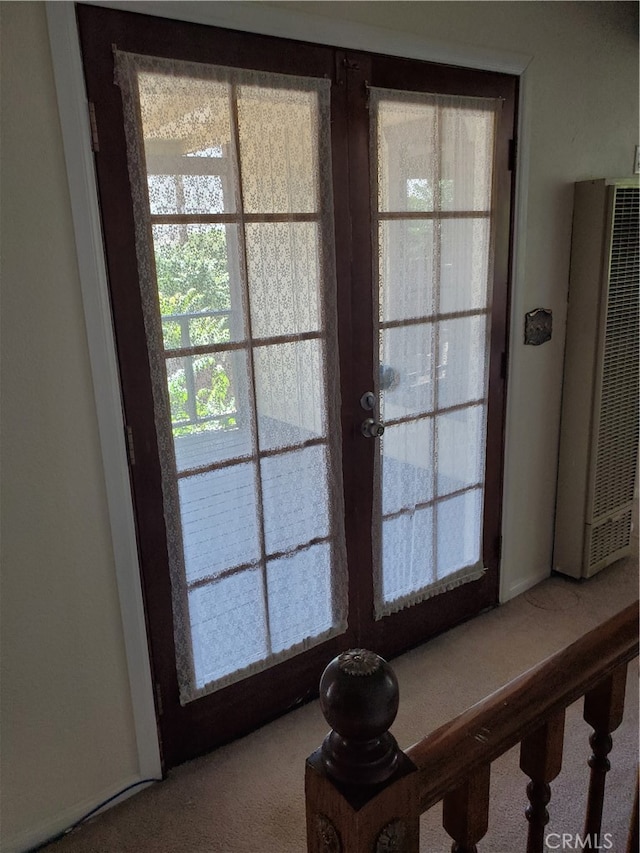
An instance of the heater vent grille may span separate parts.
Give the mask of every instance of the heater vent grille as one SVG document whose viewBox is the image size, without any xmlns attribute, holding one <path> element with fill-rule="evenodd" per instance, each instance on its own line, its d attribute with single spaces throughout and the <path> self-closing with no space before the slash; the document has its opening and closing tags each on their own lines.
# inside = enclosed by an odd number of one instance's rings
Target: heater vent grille
<svg viewBox="0 0 640 853">
<path fill-rule="evenodd" d="M 636 540 L 634 525 L 638 512 L 634 492 L 640 434 L 640 178 L 605 179 L 577 182 L 575 189 L 569 297 L 566 334 L 553 563 L 555 570 L 577 578 L 589 577 L 615 561 L 632 553 Z"/>
<path fill-rule="evenodd" d="M 640 254 L 639 245 L 639 188 L 616 188 L 614 204 L 604 342 L 593 499 L 592 522 L 610 515 L 633 501 L 636 460 L 639 436 L 639 362 L 640 350 L 639 327 Z M 593 536 L 589 565 L 603 558 L 601 551 L 609 537 L 608 532 Z M 620 550 L 621 522 L 616 521 L 611 536 L 612 551 Z M 630 532 L 630 515 L 626 540 Z"/>
<path fill-rule="evenodd" d="M 608 519 L 592 528 L 589 549 L 589 567 L 590 573 L 601 567 L 597 564 L 602 562 L 606 565 L 610 557 L 628 546 L 631 534 L 632 518 L 632 510 L 630 507 L 626 512 L 614 519 Z"/>
</svg>

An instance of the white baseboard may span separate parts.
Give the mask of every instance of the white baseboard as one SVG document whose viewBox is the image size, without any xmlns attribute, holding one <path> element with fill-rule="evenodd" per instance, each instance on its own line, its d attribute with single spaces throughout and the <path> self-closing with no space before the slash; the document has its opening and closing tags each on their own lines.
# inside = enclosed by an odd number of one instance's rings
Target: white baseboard
<svg viewBox="0 0 640 853">
<path fill-rule="evenodd" d="M 527 577 L 501 591 L 500 603 L 503 604 L 512 599 L 525 592 L 542 581 L 548 579 L 550 575 L 550 570 L 546 569 Z"/>
<path fill-rule="evenodd" d="M 141 781 L 143 777 L 135 776 L 120 781 L 118 784 L 105 789 L 100 793 L 90 798 L 76 803 L 35 826 L 20 832 L 12 837 L 0 840 L 0 853 L 23 853 L 57 836 L 82 818 L 98 805 L 115 796 L 124 789 Z M 124 792 L 99 811 L 103 811 L 127 799 L 152 783 L 138 785 Z"/>
</svg>

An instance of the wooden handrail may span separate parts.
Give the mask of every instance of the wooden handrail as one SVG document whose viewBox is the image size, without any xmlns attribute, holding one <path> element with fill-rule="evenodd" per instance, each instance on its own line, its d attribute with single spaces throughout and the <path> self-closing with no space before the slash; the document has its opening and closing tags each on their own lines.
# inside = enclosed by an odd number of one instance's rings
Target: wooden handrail
<svg viewBox="0 0 640 853">
<path fill-rule="evenodd" d="M 543 849 L 550 785 L 561 768 L 565 708 L 585 695 L 585 719 L 592 726 L 589 795 L 584 832 L 597 839 L 601 833 L 602 803 L 612 733 L 622 720 L 626 664 L 638 654 L 638 601 L 562 650 L 541 662 L 403 752 L 388 731 L 398 707 L 397 681 L 391 667 L 374 653 L 359 648 L 342 654 L 327 667 L 320 686 L 321 708 L 332 728 L 321 748 L 308 758 L 306 772 L 308 853 L 377 853 L 391 849 L 414 853 L 419 850 L 419 816 L 443 799 L 443 823 L 459 853 L 474 853 L 487 828 L 491 762 L 521 742 L 520 767 L 530 780 L 527 790 L 528 853 L 539 853 Z"/>
<path fill-rule="evenodd" d="M 548 719 L 577 700 L 609 674 L 638 655 L 638 601 L 631 605 L 572 644 L 536 665 L 409 748 L 406 753 L 418 770 L 421 812 L 426 811 L 442 799 L 446 792 L 456 787 L 475 769 L 496 759 L 522 740 Z"/>
</svg>

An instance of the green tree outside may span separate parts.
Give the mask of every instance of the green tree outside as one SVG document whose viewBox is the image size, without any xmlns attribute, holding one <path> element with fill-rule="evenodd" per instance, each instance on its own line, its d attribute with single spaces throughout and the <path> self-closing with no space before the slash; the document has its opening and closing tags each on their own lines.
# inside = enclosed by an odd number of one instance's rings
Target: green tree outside
<svg viewBox="0 0 640 853">
<path fill-rule="evenodd" d="M 202 312 L 231 310 L 225 227 L 210 226 L 205 228 L 190 229 L 177 240 L 164 242 L 156 240 L 155 255 L 158 293 L 165 350 L 188 346 L 214 346 L 230 340 L 228 315 L 208 316 Z M 236 404 L 229 375 L 229 353 L 212 352 L 205 354 L 178 358 L 167 362 L 167 376 L 174 436 L 234 426 Z M 183 422 L 226 414 L 230 417 L 189 424 Z M 189 397 L 189 373 L 193 376 L 192 400 Z"/>
</svg>

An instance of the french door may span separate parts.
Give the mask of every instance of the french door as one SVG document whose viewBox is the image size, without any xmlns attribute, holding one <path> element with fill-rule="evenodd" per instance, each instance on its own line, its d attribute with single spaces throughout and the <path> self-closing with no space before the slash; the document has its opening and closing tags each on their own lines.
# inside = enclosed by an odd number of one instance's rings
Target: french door
<svg viewBox="0 0 640 853">
<path fill-rule="evenodd" d="M 95 121 L 96 165 L 146 613 L 163 757 L 166 768 L 241 734 L 312 697 L 325 663 L 342 650 L 358 644 L 390 657 L 497 603 L 511 192 L 510 145 L 514 132 L 516 83 L 512 77 L 291 42 L 81 5 L 77 8 L 88 96 Z"/>
</svg>

